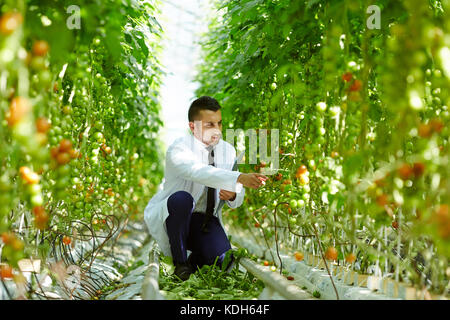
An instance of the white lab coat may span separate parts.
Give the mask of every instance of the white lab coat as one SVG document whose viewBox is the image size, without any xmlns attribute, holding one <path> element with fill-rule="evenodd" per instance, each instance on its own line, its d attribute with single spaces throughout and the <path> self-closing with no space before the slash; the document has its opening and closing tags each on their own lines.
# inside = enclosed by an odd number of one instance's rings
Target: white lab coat
<svg viewBox="0 0 450 320">
<path fill-rule="evenodd" d="M 177 139 L 169 146 L 166 155 L 165 172 L 164 180 L 160 186 L 160 191 L 150 200 L 145 209 L 144 214 L 144 218 L 150 234 L 157 242 L 163 254 L 167 256 L 172 256 L 165 221 L 168 216 L 167 200 L 170 195 L 178 191 L 186 191 L 190 193 L 196 202 L 199 199 L 205 187 L 212 187 L 216 189 L 216 202 L 215 211 L 220 200 L 219 195 L 220 189 L 237 192 L 235 201 L 226 201 L 229 207 L 234 208 L 239 207 L 243 202 L 245 191 L 242 184 L 237 182 L 237 178 L 241 174 L 237 171 L 231 171 L 236 157 L 236 150 L 231 144 L 221 139 L 214 149 L 214 157 L 215 167 L 208 166 L 208 152 L 205 148 L 205 145 L 191 134 L 186 135 Z M 223 228 L 221 209 L 217 215 Z"/>
</svg>

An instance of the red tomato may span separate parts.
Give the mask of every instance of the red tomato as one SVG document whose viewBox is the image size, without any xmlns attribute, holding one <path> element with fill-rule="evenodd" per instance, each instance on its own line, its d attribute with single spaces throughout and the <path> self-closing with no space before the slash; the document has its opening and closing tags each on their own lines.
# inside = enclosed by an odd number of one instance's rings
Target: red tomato
<svg viewBox="0 0 450 320">
<path fill-rule="evenodd" d="M 43 206 L 38 206 L 34 207 L 32 211 L 33 211 L 33 214 L 37 215 L 41 215 L 45 214 L 45 210 Z"/>
<path fill-rule="evenodd" d="M 306 173 L 308 171 L 306 166 L 304 165 L 300 165 L 298 169 L 297 170 L 297 175 L 301 175 Z"/>
<path fill-rule="evenodd" d="M 346 82 L 350 82 L 352 79 L 352 74 L 351 72 L 347 72 L 342 75 L 342 80 Z"/>
<path fill-rule="evenodd" d="M 42 40 L 39 40 L 34 42 L 32 49 L 33 54 L 37 56 L 46 56 L 49 50 L 49 45 L 46 41 Z"/>
<path fill-rule="evenodd" d="M 31 170 L 30 168 L 24 166 L 20 168 L 19 171 L 23 180 L 24 180 L 26 184 L 35 184 L 39 182 L 39 175 Z"/>
<path fill-rule="evenodd" d="M 47 119 L 48 118 L 42 117 L 38 117 L 36 121 L 36 128 L 39 133 L 48 133 L 46 132 L 50 129 L 51 125 Z"/>
<path fill-rule="evenodd" d="M 410 179 L 414 173 L 413 170 L 413 169 L 409 164 L 405 163 L 397 170 L 397 171 L 401 179 L 406 180 Z"/>
<path fill-rule="evenodd" d="M 329 247 L 325 253 L 325 258 L 331 261 L 333 261 L 337 260 L 338 254 L 337 250 L 333 247 Z"/>
<path fill-rule="evenodd" d="M 352 253 L 348 253 L 350 254 L 347 254 L 345 258 L 346 262 L 350 263 L 350 264 L 356 261 L 356 255 Z"/>
<path fill-rule="evenodd" d="M 302 261 L 304 258 L 304 254 L 300 252 L 295 252 L 294 256 L 297 261 Z"/>
<path fill-rule="evenodd" d="M 8 12 L 10 13 L 5 13 L 0 19 L 0 32 L 5 35 L 8 35 L 15 31 L 22 23 L 23 22 L 23 18 L 21 14 L 16 12 Z"/>
<path fill-rule="evenodd" d="M 362 86 L 362 82 L 360 80 L 356 79 L 352 84 L 349 89 L 351 91 L 358 91 L 360 90 Z"/>
<path fill-rule="evenodd" d="M 425 171 L 425 167 L 424 163 L 420 162 L 417 162 L 413 164 L 413 172 L 415 177 L 418 178 L 423 175 L 424 171 Z"/>
<path fill-rule="evenodd" d="M 6 118 L 7 121 L 9 126 L 13 126 L 22 120 L 25 115 L 29 112 L 31 111 L 31 104 L 28 99 L 21 97 L 15 97 L 11 102 L 9 110 L 9 114 Z"/>
<path fill-rule="evenodd" d="M 385 194 L 383 194 L 381 195 L 376 198 L 376 202 L 379 206 L 383 207 L 388 204 L 388 196 Z"/>
<path fill-rule="evenodd" d="M 13 278 L 13 270 L 11 266 L 9 265 L 1 265 L 0 268 L 0 278 L 3 279 L 9 279 Z"/>
<path fill-rule="evenodd" d="M 63 165 L 69 163 L 71 159 L 71 158 L 70 154 L 66 152 L 61 152 L 63 153 L 59 153 L 56 158 L 57 162 L 59 165 Z"/>
<path fill-rule="evenodd" d="M 440 119 L 433 119 L 431 120 L 430 121 L 430 125 L 433 131 L 439 133 L 441 132 L 444 126 L 444 125 Z"/>
<path fill-rule="evenodd" d="M 10 232 L 4 232 L 3 234 L 2 232 L 1 239 L 2 237 L 2 242 L 6 245 L 10 244 L 13 238 L 14 238 L 14 234 L 13 236 Z"/>
<path fill-rule="evenodd" d="M 59 153 L 59 148 L 57 147 L 52 147 L 50 150 L 51 157 L 55 159 L 56 159 Z"/>
<path fill-rule="evenodd" d="M 111 154 L 112 150 L 110 147 L 105 144 L 102 144 L 101 149 L 107 154 Z"/>
<path fill-rule="evenodd" d="M 44 230 L 47 226 L 47 225 L 49 218 L 49 217 L 46 211 L 42 209 L 39 209 L 35 215 L 35 220 L 34 220 L 36 228 L 40 230 Z"/>
<path fill-rule="evenodd" d="M 71 238 L 67 236 L 64 236 L 62 240 L 65 245 L 69 245 L 71 242 Z"/>
<path fill-rule="evenodd" d="M 69 152 L 70 156 L 72 159 L 79 158 L 81 155 L 79 151 L 74 149 L 71 149 Z"/>
<path fill-rule="evenodd" d="M 425 138 L 431 137 L 432 131 L 431 125 L 427 124 L 420 124 L 418 129 L 418 133 L 420 137 Z"/>
<path fill-rule="evenodd" d="M 60 142 L 59 147 L 59 152 L 61 153 L 65 152 L 69 152 L 72 148 L 72 142 L 70 140 L 66 139 L 62 139 Z"/>
</svg>

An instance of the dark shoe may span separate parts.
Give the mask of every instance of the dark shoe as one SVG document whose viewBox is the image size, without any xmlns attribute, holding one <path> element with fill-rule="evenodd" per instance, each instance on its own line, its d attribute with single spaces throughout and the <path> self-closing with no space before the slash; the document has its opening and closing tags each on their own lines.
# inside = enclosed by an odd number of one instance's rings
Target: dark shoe
<svg viewBox="0 0 450 320">
<path fill-rule="evenodd" d="M 192 269 L 188 263 L 176 263 L 175 266 L 174 275 L 175 275 L 181 279 L 183 281 L 187 280 L 193 272 Z"/>
<path fill-rule="evenodd" d="M 192 253 L 188 256 L 187 262 L 190 266 L 193 272 L 195 272 L 204 265 L 201 263 L 201 259 L 199 255 Z"/>
</svg>

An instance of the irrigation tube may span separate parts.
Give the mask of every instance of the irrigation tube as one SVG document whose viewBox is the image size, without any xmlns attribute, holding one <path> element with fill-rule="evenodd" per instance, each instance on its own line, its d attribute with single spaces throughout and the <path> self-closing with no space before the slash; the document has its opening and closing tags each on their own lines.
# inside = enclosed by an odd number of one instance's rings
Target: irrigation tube
<svg viewBox="0 0 450 320">
<path fill-rule="evenodd" d="M 257 264 L 251 260 L 247 258 L 240 259 L 240 264 L 257 278 L 263 281 L 265 285 L 286 299 L 291 300 L 300 300 L 313 299 L 311 295 L 305 291 L 301 290 L 298 286 L 292 284 L 281 275 Z"/>
<path fill-rule="evenodd" d="M 143 300 L 165 300 L 161 294 L 159 288 L 159 250 L 156 241 L 152 240 L 153 244 L 151 249 L 149 253 L 149 263 L 146 275 L 143 282 L 141 295 Z"/>
<path fill-rule="evenodd" d="M 317 268 L 309 266 L 303 262 L 294 261 L 285 254 L 281 254 L 282 263 L 286 266 L 286 269 L 295 274 L 296 281 L 292 285 L 299 284 L 306 287 L 310 291 L 319 291 L 321 299 L 331 300 L 335 300 L 336 296 L 327 273 Z M 398 298 L 394 298 L 378 292 L 374 292 L 367 288 L 347 285 L 336 279 L 336 286 L 339 296 L 343 300 L 402 300 Z M 269 249 L 264 249 L 242 236 L 234 229 L 232 233 L 232 238 L 236 245 L 248 249 L 250 253 L 264 252 L 264 259 L 269 253 Z M 263 265 L 258 267 L 264 269 Z"/>
</svg>

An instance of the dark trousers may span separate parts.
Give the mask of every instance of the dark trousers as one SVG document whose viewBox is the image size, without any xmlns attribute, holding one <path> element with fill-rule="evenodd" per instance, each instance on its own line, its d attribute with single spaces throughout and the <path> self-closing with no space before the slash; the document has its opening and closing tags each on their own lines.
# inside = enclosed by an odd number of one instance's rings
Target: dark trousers
<svg viewBox="0 0 450 320">
<path fill-rule="evenodd" d="M 200 267 L 205 264 L 209 265 L 213 264 L 217 256 L 218 258 L 216 265 L 221 266 L 226 252 L 231 249 L 230 243 L 217 217 L 211 217 L 208 226 L 209 232 L 205 233 L 201 229 L 205 214 L 194 212 L 195 202 L 190 193 L 183 191 L 178 191 L 171 195 L 167 200 L 167 204 L 169 215 L 165 222 L 166 224 L 173 261 L 175 263 L 183 263 L 188 262 L 195 267 Z M 187 249 L 192 252 L 188 260 L 187 256 Z"/>
</svg>

